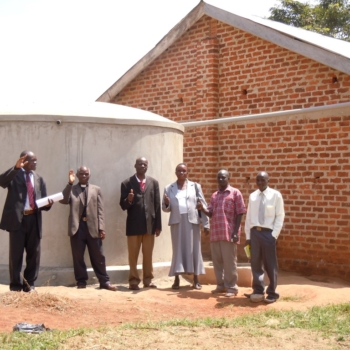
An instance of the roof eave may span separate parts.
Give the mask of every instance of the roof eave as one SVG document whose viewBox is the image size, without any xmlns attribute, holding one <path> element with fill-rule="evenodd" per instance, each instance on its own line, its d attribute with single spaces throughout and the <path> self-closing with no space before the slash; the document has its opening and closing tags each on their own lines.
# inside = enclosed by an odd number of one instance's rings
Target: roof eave
<svg viewBox="0 0 350 350">
<path fill-rule="evenodd" d="M 350 69 L 349 58 L 342 56 L 338 54 L 317 46 L 311 43 L 305 42 L 289 35 L 255 22 L 249 19 L 245 18 L 215 7 L 211 5 L 205 4 L 204 9 L 204 13 L 209 16 L 234 27 L 238 28 L 255 36 L 273 43 L 279 46 L 302 55 L 330 67 L 350 75 Z"/>
<path fill-rule="evenodd" d="M 165 36 L 161 39 L 157 45 L 132 67 L 96 100 L 100 102 L 109 102 L 135 78 L 149 65 L 169 47 L 200 19 L 204 14 L 203 8 L 205 4 L 201 1 L 196 7 Z"/>
</svg>

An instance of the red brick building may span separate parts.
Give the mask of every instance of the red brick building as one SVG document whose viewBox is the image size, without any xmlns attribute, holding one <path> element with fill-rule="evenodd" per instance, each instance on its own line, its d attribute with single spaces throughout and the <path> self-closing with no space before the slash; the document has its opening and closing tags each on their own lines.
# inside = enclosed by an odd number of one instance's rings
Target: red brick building
<svg viewBox="0 0 350 350">
<path fill-rule="evenodd" d="M 245 18 L 202 2 L 164 37 L 162 41 L 104 93 L 97 101 L 122 104 L 154 112 L 184 125 L 184 161 L 188 163 L 191 179 L 202 183 L 207 200 L 216 188 L 216 172 L 223 167 L 231 172 L 231 185 L 241 190 L 247 203 L 249 194 L 255 189 L 255 176 L 258 171 L 265 170 L 270 174 L 270 186 L 279 190 L 284 196 L 286 213 L 285 224 L 278 242 L 278 254 L 281 268 L 309 274 L 326 274 L 350 280 L 350 137 L 350 43 L 330 38 L 267 20 Z M 203 239 L 203 255 L 209 255 L 207 240 Z M 244 255 L 241 248 L 238 255 Z"/>
</svg>

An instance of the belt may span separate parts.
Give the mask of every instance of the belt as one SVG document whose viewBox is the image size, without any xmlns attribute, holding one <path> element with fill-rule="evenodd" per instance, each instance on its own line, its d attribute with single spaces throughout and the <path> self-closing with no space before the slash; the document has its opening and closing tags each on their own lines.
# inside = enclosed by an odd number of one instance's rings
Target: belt
<svg viewBox="0 0 350 350">
<path fill-rule="evenodd" d="M 36 209 L 33 209 L 29 210 L 25 210 L 23 211 L 23 215 L 31 215 L 37 213 L 38 210 Z"/>
<path fill-rule="evenodd" d="M 267 228 L 263 227 L 255 226 L 252 228 L 255 229 L 258 231 L 272 231 L 272 229 Z"/>
<path fill-rule="evenodd" d="M 85 222 L 87 221 L 87 217 L 82 217 L 81 220 Z"/>
</svg>

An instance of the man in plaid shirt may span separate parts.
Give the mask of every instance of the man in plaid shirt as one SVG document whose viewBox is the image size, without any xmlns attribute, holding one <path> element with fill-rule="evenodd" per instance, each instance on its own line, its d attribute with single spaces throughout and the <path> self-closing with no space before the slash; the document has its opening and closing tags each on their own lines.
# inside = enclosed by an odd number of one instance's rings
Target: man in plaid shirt
<svg viewBox="0 0 350 350">
<path fill-rule="evenodd" d="M 217 175 L 217 181 L 219 186 L 219 190 L 213 193 L 209 205 L 207 209 L 199 204 L 197 208 L 203 210 L 204 213 L 211 218 L 210 242 L 212 259 L 217 282 L 217 287 L 212 293 L 226 293 L 226 297 L 236 296 L 238 292 L 237 281 L 238 277 L 237 270 L 237 245 L 240 239 L 240 227 L 242 216 L 247 212 L 241 192 L 237 189 L 230 186 L 229 183 L 230 175 L 227 170 L 220 170 Z"/>
</svg>

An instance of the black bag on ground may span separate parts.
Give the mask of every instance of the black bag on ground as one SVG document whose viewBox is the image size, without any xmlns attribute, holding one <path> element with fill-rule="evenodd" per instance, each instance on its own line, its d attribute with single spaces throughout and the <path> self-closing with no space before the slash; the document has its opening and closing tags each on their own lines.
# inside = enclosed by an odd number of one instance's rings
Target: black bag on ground
<svg viewBox="0 0 350 350">
<path fill-rule="evenodd" d="M 21 332 L 37 334 L 46 331 L 50 331 L 50 329 L 45 327 L 44 324 L 36 324 L 22 323 L 18 323 L 13 327 L 13 331 L 17 331 Z"/>
</svg>

